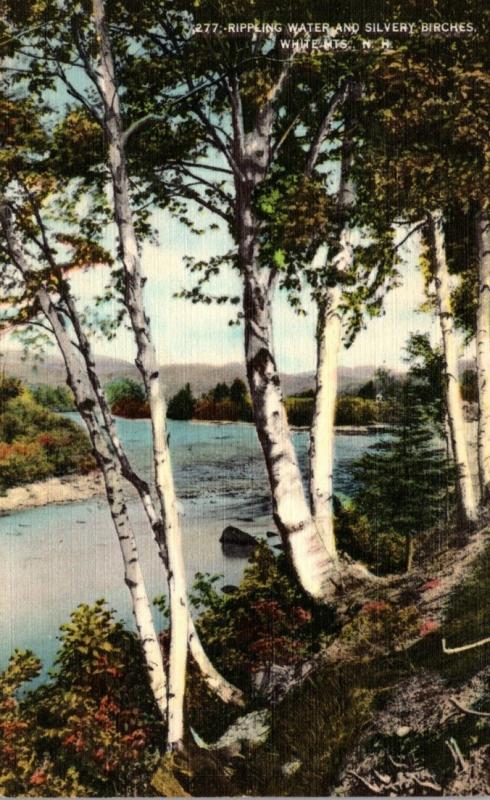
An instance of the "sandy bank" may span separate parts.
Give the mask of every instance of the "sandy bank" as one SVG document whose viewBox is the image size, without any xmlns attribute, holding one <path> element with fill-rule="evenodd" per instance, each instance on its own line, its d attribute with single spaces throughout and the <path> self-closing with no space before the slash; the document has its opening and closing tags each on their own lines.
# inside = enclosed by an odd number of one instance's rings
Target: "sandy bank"
<svg viewBox="0 0 490 800">
<path fill-rule="evenodd" d="M 103 481 L 100 474 L 95 471 L 85 475 L 72 475 L 64 477 L 54 477 L 22 486 L 14 487 L 8 490 L 5 495 L 0 495 L 0 515 L 29 508 L 40 507 L 50 504 L 59 504 L 83 501 L 104 493 Z"/>
</svg>

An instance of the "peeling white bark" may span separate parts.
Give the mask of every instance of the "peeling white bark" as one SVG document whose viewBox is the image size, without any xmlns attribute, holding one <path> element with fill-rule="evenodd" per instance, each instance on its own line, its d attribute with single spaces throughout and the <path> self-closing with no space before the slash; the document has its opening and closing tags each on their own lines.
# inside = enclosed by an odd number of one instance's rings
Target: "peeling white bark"
<svg viewBox="0 0 490 800">
<path fill-rule="evenodd" d="M 150 408 L 153 442 L 155 482 L 165 528 L 168 568 L 170 611 L 170 645 L 168 687 L 168 749 L 181 749 L 184 736 L 184 699 L 186 678 L 188 625 L 189 618 L 180 521 L 167 443 L 166 408 L 154 346 L 151 337 L 149 321 L 144 309 L 142 272 L 130 203 L 129 183 L 125 155 L 122 123 L 112 53 L 108 34 L 103 0 L 92 0 L 98 48 L 98 84 L 104 107 L 104 127 L 108 142 L 108 160 L 113 187 L 115 219 L 117 224 L 125 276 L 125 301 L 137 345 L 137 365 L 144 381 Z"/>
<path fill-rule="evenodd" d="M 81 354 L 85 362 L 87 374 L 103 416 L 105 425 L 125 479 L 131 483 L 137 491 L 153 532 L 165 573 L 168 580 L 168 559 L 165 540 L 165 531 L 162 518 L 157 512 L 147 483 L 136 474 L 129 461 L 117 434 L 115 423 L 97 374 L 89 342 L 80 323 L 73 299 L 68 289 L 62 295 L 76 334 Z M 200 671 L 202 677 L 209 689 L 224 702 L 244 706 L 244 693 L 224 678 L 214 666 L 207 655 L 198 634 L 192 617 L 189 612 L 188 625 L 188 639 L 190 652 Z"/>
<path fill-rule="evenodd" d="M 312 511 L 320 535 L 330 557 L 337 560 L 337 553 L 334 529 L 333 494 L 334 447 L 335 441 L 335 418 L 338 384 L 338 365 L 342 334 L 342 313 L 340 307 L 342 296 L 342 285 L 338 279 L 335 286 L 324 289 L 318 301 L 318 315 L 316 337 L 317 345 L 316 391 L 310 435 L 309 466 L 310 470 L 310 496 Z M 347 219 L 341 228 L 337 252 L 333 258 L 331 266 L 333 273 L 339 278 L 352 267 L 354 253 L 351 230 Z M 354 190 L 348 178 L 350 162 L 350 143 L 347 139 L 344 143 L 338 197 L 338 208 L 344 210 L 354 203 Z"/>
<path fill-rule="evenodd" d="M 135 536 L 128 518 L 121 472 L 113 457 L 96 414 L 96 400 L 79 362 L 68 332 L 46 289 L 41 287 L 36 291 L 41 310 L 50 324 L 64 360 L 69 384 L 74 394 L 77 407 L 85 423 L 103 475 L 109 507 L 118 539 L 124 566 L 124 578 L 130 592 L 134 619 L 143 651 L 151 689 L 161 715 L 165 719 L 167 707 L 167 692 L 166 679 L 161 650 L 152 617 L 151 608 L 141 570 Z M 0 220 L 13 261 L 25 279 L 29 280 L 30 273 L 19 242 L 13 230 L 8 209 L 3 206 L 0 210 Z"/>
<path fill-rule="evenodd" d="M 476 338 L 476 348 L 477 370 L 479 401 L 478 434 L 477 444 L 481 503 L 487 506 L 490 502 L 490 221 L 487 212 L 481 209 L 476 220 L 476 233 L 478 252 L 478 296 Z"/>
<path fill-rule="evenodd" d="M 309 465 L 310 469 L 310 493 L 312 512 L 320 535 L 330 558 L 337 559 L 337 554 L 334 527 L 333 498 L 334 436 L 335 415 L 338 381 L 338 357 L 341 343 L 342 323 L 339 307 L 341 296 L 341 289 L 337 286 L 327 290 L 319 306 L 317 326 L 317 352 L 316 389 L 312 423 L 310 433 Z"/>
<path fill-rule="evenodd" d="M 301 585 L 314 598 L 320 601 L 330 598 L 335 590 L 336 564 L 326 550 L 313 519 L 306 499 L 300 470 L 290 432 L 273 350 L 272 329 L 271 288 L 258 282 L 256 269 L 255 274 L 246 276 L 244 297 L 246 359 L 248 379 L 253 403 L 255 424 L 264 455 L 272 493 L 274 519 L 290 555 Z"/>
<path fill-rule="evenodd" d="M 458 375 L 458 359 L 454 320 L 451 304 L 449 275 L 446 257 L 443 218 L 441 212 L 434 212 L 429 215 L 429 224 L 433 247 L 433 264 L 438 314 L 440 322 L 445 368 L 447 413 L 456 472 L 456 489 L 461 523 L 468 528 L 474 527 L 477 517 L 477 508 L 469 464 L 461 390 Z"/>
</svg>

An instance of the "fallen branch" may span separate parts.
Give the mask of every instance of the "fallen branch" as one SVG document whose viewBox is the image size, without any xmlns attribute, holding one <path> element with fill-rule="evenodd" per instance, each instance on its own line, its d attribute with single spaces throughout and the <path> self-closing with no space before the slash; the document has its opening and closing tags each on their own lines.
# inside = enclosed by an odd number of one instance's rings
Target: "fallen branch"
<svg viewBox="0 0 490 800">
<path fill-rule="evenodd" d="M 421 788 L 425 788 L 437 792 L 442 792 L 442 787 L 437 784 L 433 783 L 429 781 L 419 779 L 416 775 L 410 774 L 416 784 L 418 784 Z"/>
<path fill-rule="evenodd" d="M 458 709 L 462 712 L 466 714 L 473 715 L 479 717 L 486 718 L 490 718 L 490 713 L 486 712 L 481 712 L 467 708 L 454 698 L 450 697 L 450 702 Z"/>
<path fill-rule="evenodd" d="M 448 654 L 453 654 L 463 652 L 472 649 L 480 647 L 486 644 L 490 643 L 490 637 L 486 638 L 470 644 L 459 647 L 453 648 L 448 648 L 446 645 L 446 640 L 442 638 L 442 649 L 443 653 Z"/>
<path fill-rule="evenodd" d="M 370 791 L 374 794 L 379 796 L 383 794 L 383 791 L 369 782 L 369 781 L 365 779 L 356 772 L 352 770 L 348 770 L 348 774 L 352 775 L 354 777 L 359 781 Z"/>
</svg>

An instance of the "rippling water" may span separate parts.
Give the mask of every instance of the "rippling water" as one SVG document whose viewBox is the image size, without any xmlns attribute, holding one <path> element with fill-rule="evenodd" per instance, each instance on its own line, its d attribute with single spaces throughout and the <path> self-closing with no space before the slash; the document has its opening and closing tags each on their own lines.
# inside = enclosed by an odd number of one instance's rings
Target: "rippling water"
<svg viewBox="0 0 490 800">
<path fill-rule="evenodd" d="M 87 502 L 31 509 L 0 518 L 0 666 L 4 665 L 14 647 L 33 649 L 49 668 L 56 651 L 58 627 L 80 602 L 90 602 L 103 596 L 125 621 L 132 621 L 127 590 L 123 582 L 121 559 L 109 512 L 102 497 Z M 222 530 L 227 524 L 236 524 L 261 538 L 272 527 L 265 469 L 254 426 L 245 424 L 203 424 L 169 421 L 170 445 L 177 489 L 184 508 L 184 548 L 189 582 L 197 571 L 223 574 L 225 583 L 237 583 L 246 563 L 245 559 L 224 557 L 219 541 Z M 165 591 L 160 564 L 144 515 L 139 505 L 132 501 L 129 507 L 139 544 L 140 554 L 150 598 Z M 151 471 L 151 450 L 150 427 L 147 421 L 118 420 L 119 434 L 137 469 L 148 477 Z M 350 466 L 374 440 L 375 436 L 353 436 L 337 435 L 336 440 L 335 491 L 341 495 L 349 495 L 351 485 Z M 293 433 L 302 469 L 306 468 L 308 436 L 304 430 Z"/>
</svg>

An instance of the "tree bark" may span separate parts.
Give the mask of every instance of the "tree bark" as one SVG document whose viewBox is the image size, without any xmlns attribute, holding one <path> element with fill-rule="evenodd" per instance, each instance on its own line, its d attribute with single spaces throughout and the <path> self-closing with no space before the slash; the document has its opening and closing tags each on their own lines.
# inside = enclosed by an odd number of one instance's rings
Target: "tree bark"
<svg viewBox="0 0 490 800">
<path fill-rule="evenodd" d="M 309 463 L 310 469 L 310 493 L 312 513 L 319 533 L 329 556 L 333 559 L 337 559 L 337 553 L 334 529 L 333 496 L 333 470 L 334 466 L 335 418 L 338 378 L 338 356 L 341 343 L 342 322 L 338 306 L 341 294 L 340 287 L 334 287 L 326 291 L 318 306 L 316 388 L 312 423 L 310 433 Z"/>
<path fill-rule="evenodd" d="M 430 234 L 432 238 L 434 277 L 439 320 L 441 329 L 445 368 L 447 410 L 451 439 L 451 443 L 456 469 L 456 491 L 460 521 L 463 526 L 469 529 L 473 528 L 477 519 L 477 510 L 469 463 L 461 390 L 458 375 L 458 359 L 454 320 L 451 304 L 449 274 L 446 257 L 443 218 L 441 212 L 434 212 L 429 215 Z"/>
<path fill-rule="evenodd" d="M 490 223 L 487 211 L 481 208 L 476 219 L 476 235 L 478 251 L 478 299 L 476 329 L 476 352 L 479 404 L 478 427 L 478 458 L 481 504 L 486 507 L 490 502 Z"/>
<path fill-rule="evenodd" d="M 40 287 L 37 292 L 40 308 L 51 326 L 64 360 L 69 384 L 74 394 L 77 407 L 86 425 L 104 480 L 107 497 L 123 560 L 125 580 L 131 595 L 133 615 L 143 651 L 151 689 L 160 714 L 165 718 L 167 709 L 167 692 L 166 679 L 161 650 L 152 617 L 151 609 L 141 570 L 135 537 L 128 516 L 122 485 L 122 477 L 103 434 L 95 412 L 96 401 L 85 379 L 66 328 L 46 289 Z M 0 210 L 0 219 L 13 261 L 25 279 L 29 280 L 30 272 L 11 224 L 9 210 L 3 206 Z"/>
<path fill-rule="evenodd" d="M 170 646 L 168 688 L 168 746 L 170 750 L 182 748 L 184 735 L 184 701 L 186 677 L 188 628 L 188 607 L 180 522 L 167 442 L 166 407 L 155 350 L 151 337 L 149 321 L 144 309 L 143 294 L 143 279 L 130 202 L 129 184 L 124 146 L 122 122 L 112 54 L 103 0 L 93 0 L 94 19 L 98 48 L 98 84 L 104 107 L 104 127 L 108 143 L 108 161 L 112 179 L 115 214 L 125 278 L 125 303 L 134 333 L 137 347 L 136 363 L 144 382 L 150 408 L 153 442 L 155 483 L 165 527 L 169 572 L 170 628 Z"/>
<path fill-rule="evenodd" d="M 154 535 L 155 542 L 168 580 L 168 557 L 165 538 L 165 530 L 162 518 L 157 512 L 148 484 L 133 470 L 117 434 L 114 419 L 98 377 L 89 342 L 81 325 L 73 298 L 68 286 L 62 282 L 62 296 L 75 332 L 81 354 L 85 362 L 86 372 L 104 419 L 104 423 L 113 448 L 119 462 L 123 477 L 133 485 L 139 496 Z M 244 694 L 221 675 L 211 662 L 204 649 L 190 612 L 188 612 L 188 639 L 190 652 L 200 671 L 202 677 L 209 689 L 217 695 L 224 702 L 244 706 Z"/>
<path fill-rule="evenodd" d="M 314 598 L 321 601 L 330 597 L 337 586 L 334 582 L 337 570 L 335 562 L 327 552 L 319 534 L 306 500 L 300 469 L 291 436 L 281 389 L 279 375 L 275 360 L 272 339 L 272 287 L 267 276 L 260 280 L 258 266 L 253 272 L 248 272 L 245 278 L 244 305 L 245 325 L 245 344 L 247 375 L 252 398 L 256 429 L 263 451 L 270 483 L 273 505 L 273 516 L 284 543 L 288 550 L 301 585 Z"/>
<path fill-rule="evenodd" d="M 334 527 L 333 496 L 333 480 L 335 433 L 335 418 L 338 384 L 338 364 L 342 333 L 342 314 L 339 307 L 342 297 L 342 276 L 352 267 L 354 252 L 351 240 L 352 234 L 346 213 L 355 200 L 354 190 L 349 178 L 352 145 L 346 133 L 343 144 L 338 198 L 338 209 L 345 218 L 339 233 L 338 249 L 332 260 L 331 268 L 336 284 L 322 290 L 318 302 L 318 316 L 316 337 L 317 347 L 316 389 L 310 437 L 309 463 L 310 467 L 310 496 L 313 516 L 327 551 L 333 559 L 337 559 L 337 554 Z"/>
</svg>

